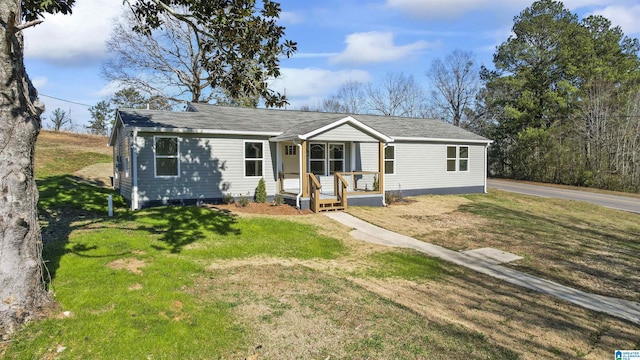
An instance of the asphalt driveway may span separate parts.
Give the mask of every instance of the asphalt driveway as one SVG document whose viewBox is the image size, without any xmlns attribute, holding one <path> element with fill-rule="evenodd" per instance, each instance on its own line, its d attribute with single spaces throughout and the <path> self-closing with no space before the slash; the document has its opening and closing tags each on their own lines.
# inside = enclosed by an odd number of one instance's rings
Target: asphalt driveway
<svg viewBox="0 0 640 360">
<path fill-rule="evenodd" d="M 500 190 L 542 197 L 555 198 L 582 201 L 615 209 L 627 211 L 636 213 L 640 213 L 640 198 L 612 195 L 596 193 L 537 185 L 509 180 L 487 179 L 487 186 Z"/>
</svg>

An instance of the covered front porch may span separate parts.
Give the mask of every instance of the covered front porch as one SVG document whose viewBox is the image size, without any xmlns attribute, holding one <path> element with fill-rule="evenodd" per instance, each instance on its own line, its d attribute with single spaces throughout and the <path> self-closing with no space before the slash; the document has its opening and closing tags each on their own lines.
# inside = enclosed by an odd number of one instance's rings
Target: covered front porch
<svg viewBox="0 0 640 360">
<path fill-rule="evenodd" d="M 390 138 L 358 122 L 350 116 L 315 128 L 302 134 L 285 134 L 271 140 L 276 143 L 277 185 L 277 193 L 284 197 L 285 202 L 303 209 L 309 208 L 314 212 L 345 209 L 349 206 L 384 206 L 384 189 L 385 147 Z"/>
</svg>

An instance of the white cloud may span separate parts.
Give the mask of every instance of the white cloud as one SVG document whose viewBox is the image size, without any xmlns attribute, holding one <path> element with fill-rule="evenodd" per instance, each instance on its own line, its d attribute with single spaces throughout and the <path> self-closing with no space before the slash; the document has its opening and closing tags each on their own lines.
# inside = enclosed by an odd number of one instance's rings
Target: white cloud
<svg viewBox="0 0 640 360">
<path fill-rule="evenodd" d="M 298 13 L 285 11 L 281 11 L 279 18 L 283 23 L 295 25 L 296 24 L 302 23 L 304 20 L 304 16 Z"/>
<path fill-rule="evenodd" d="M 124 88 L 125 86 L 119 81 L 111 81 L 105 85 L 99 90 L 97 92 L 95 95 L 105 98 L 110 97 L 120 90 Z"/>
<path fill-rule="evenodd" d="M 286 94 L 293 106 L 296 104 L 303 105 L 316 105 L 319 99 L 324 98 L 341 85 L 349 81 L 370 82 L 371 76 L 368 72 L 360 70 L 347 70 L 333 71 L 325 69 L 315 68 L 281 68 L 281 78 L 270 81 L 270 88 L 281 93 L 286 89 Z"/>
<path fill-rule="evenodd" d="M 339 64 L 343 63 L 352 64 L 361 64 L 379 62 L 388 62 L 402 59 L 430 46 L 426 41 L 419 41 L 408 45 L 396 46 L 394 43 L 393 34 L 388 32 L 379 32 L 373 31 L 362 33 L 354 33 L 347 36 L 345 42 L 347 46 L 343 52 L 330 58 L 329 62 L 333 64 Z"/>
<path fill-rule="evenodd" d="M 122 9 L 122 2 L 111 0 L 94 0 L 90 1 L 79 1 L 73 9 L 73 14 L 69 15 L 58 14 L 47 16 L 43 24 L 25 30 L 25 53 L 27 58 L 33 58 L 42 59 L 56 64 L 69 65 L 87 65 L 94 61 L 98 61 L 104 56 L 105 42 L 110 36 L 112 19 L 120 14 Z"/>
<path fill-rule="evenodd" d="M 640 33 L 640 23 L 638 20 L 640 17 L 640 5 L 631 6 L 627 7 L 619 5 L 613 5 L 600 10 L 595 11 L 594 14 L 603 16 L 611 21 L 614 26 L 620 26 L 626 35 L 635 34 Z"/>
<path fill-rule="evenodd" d="M 48 82 L 48 78 L 43 76 L 38 76 L 31 79 L 32 83 L 36 89 L 40 89 L 46 86 Z"/>
</svg>

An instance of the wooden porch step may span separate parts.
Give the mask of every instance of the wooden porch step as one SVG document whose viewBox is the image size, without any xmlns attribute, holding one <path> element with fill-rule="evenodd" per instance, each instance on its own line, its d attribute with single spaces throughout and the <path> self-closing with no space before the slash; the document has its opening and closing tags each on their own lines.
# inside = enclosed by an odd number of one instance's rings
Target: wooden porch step
<svg viewBox="0 0 640 360">
<path fill-rule="evenodd" d="M 319 209 L 317 209 L 321 212 L 326 211 L 337 211 L 344 210 L 344 206 L 342 206 L 341 202 L 337 201 L 337 199 L 323 199 L 325 200 L 320 200 L 318 205 Z"/>
</svg>

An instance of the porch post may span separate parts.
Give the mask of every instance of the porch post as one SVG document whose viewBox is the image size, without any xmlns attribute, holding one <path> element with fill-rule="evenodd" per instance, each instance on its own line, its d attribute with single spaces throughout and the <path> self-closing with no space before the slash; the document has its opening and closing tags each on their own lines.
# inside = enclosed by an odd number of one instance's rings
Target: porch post
<svg viewBox="0 0 640 360">
<path fill-rule="evenodd" d="M 301 160 L 301 165 L 300 173 L 302 177 L 302 197 L 309 197 L 308 175 L 307 172 L 307 141 L 303 140 L 301 143 L 301 150 L 300 154 Z"/>
<path fill-rule="evenodd" d="M 379 144 L 379 168 L 378 181 L 379 193 L 384 194 L 384 177 L 385 155 L 385 150 L 384 146 L 385 146 L 384 142 L 380 141 Z"/>
</svg>

